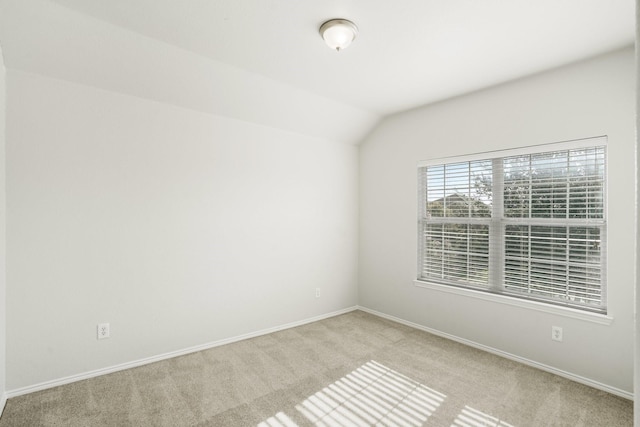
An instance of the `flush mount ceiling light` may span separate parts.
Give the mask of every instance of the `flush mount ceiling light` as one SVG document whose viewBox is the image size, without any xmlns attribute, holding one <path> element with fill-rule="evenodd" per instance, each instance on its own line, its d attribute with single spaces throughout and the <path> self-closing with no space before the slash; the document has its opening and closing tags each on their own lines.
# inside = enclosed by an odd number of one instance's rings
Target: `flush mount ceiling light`
<svg viewBox="0 0 640 427">
<path fill-rule="evenodd" d="M 321 25 L 319 31 L 326 44 L 332 49 L 339 51 L 348 47 L 358 34 L 358 28 L 353 22 L 343 19 L 334 19 L 327 21 Z"/>
</svg>

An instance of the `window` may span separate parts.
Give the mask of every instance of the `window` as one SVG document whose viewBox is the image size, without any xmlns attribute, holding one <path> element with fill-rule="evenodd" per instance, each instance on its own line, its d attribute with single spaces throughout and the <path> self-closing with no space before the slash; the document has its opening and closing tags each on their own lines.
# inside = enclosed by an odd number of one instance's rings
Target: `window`
<svg viewBox="0 0 640 427">
<path fill-rule="evenodd" d="M 605 180 L 605 154 L 606 136 L 584 140 L 456 158 L 423 162 L 419 166 L 419 247 L 418 280 L 433 283 L 456 286 L 599 312 L 606 313 L 605 270 L 606 263 Z"/>
</svg>

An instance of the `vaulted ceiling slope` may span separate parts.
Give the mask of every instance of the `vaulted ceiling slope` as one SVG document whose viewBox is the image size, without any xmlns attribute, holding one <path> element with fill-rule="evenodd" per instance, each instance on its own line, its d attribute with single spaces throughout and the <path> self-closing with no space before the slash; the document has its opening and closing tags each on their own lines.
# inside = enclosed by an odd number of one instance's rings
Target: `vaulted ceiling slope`
<svg viewBox="0 0 640 427">
<path fill-rule="evenodd" d="M 634 0 L 350 0 L 309 1 L 289 0 L 49 0 L 0 0 L 0 38 L 7 67 L 41 74 L 261 124 L 324 139 L 356 144 L 385 115 L 427 104 L 584 59 L 634 43 Z M 317 29 L 324 20 L 337 17 L 351 19 L 360 27 L 360 35 L 348 50 L 336 53 L 325 47 Z"/>
</svg>

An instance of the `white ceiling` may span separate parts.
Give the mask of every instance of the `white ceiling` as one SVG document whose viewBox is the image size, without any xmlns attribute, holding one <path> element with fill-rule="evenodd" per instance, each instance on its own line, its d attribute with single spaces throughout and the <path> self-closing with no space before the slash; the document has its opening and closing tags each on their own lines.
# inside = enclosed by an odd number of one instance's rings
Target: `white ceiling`
<svg viewBox="0 0 640 427">
<path fill-rule="evenodd" d="M 225 63 L 376 113 L 384 115 L 446 98 L 593 56 L 634 43 L 634 0 L 325 0 L 321 1 L 279 0 L 53 0 L 58 3 L 114 24 Z M 352 19 L 359 26 L 360 35 L 350 48 L 338 53 L 325 47 L 317 31 L 320 24 L 330 18 Z"/>
<path fill-rule="evenodd" d="M 386 115 L 463 94 L 590 57 L 633 44 L 635 36 L 635 0 L 206 0 L 0 0 L 0 43 L 6 67 L 145 98 L 334 141 L 357 143 Z M 327 48 L 317 31 L 320 25 L 330 18 L 347 18 L 359 25 L 360 35 L 349 48 L 338 53 Z"/>
</svg>

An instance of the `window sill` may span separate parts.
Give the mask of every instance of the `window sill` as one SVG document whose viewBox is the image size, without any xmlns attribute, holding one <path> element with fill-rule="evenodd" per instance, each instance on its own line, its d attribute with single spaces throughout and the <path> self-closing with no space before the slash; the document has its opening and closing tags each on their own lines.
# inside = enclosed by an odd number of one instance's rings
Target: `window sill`
<svg viewBox="0 0 640 427">
<path fill-rule="evenodd" d="M 498 295 L 470 289 L 461 288 L 417 280 L 414 281 L 415 286 L 419 287 L 463 296 L 475 298 L 498 303 L 547 313 L 605 325 L 612 325 L 614 318 L 610 316 L 594 313 L 584 311 L 567 307 L 563 307 L 511 297 L 504 295 Z"/>
</svg>

